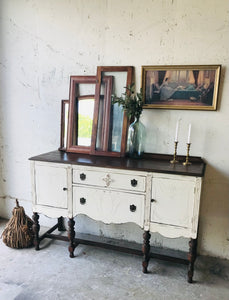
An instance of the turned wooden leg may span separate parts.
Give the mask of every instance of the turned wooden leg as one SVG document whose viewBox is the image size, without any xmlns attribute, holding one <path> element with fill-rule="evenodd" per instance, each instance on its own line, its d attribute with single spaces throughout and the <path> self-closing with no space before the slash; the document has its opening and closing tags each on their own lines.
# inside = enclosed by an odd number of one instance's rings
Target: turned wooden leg
<svg viewBox="0 0 229 300">
<path fill-rule="evenodd" d="M 189 242 L 189 250 L 188 259 L 189 263 L 188 268 L 188 282 L 191 283 L 193 282 L 194 264 L 195 260 L 196 260 L 197 252 L 197 239 L 191 239 Z"/>
<path fill-rule="evenodd" d="M 73 218 L 69 218 L 68 224 L 69 228 L 68 233 L 69 242 L 69 246 L 68 251 L 69 249 L 70 257 L 73 258 L 74 256 L 74 252 L 75 246 L 74 242 L 75 234 L 74 228 L 75 222 Z"/>
<path fill-rule="evenodd" d="M 143 235 L 143 243 L 142 247 L 143 257 L 142 268 L 143 266 L 143 273 L 147 273 L 148 261 L 149 263 L 150 255 L 150 241 L 149 243 L 150 239 L 151 235 L 150 235 L 149 231 L 145 231 Z"/>
<path fill-rule="evenodd" d="M 64 225 L 64 219 L 62 216 L 58 218 L 58 231 L 66 231 L 66 229 Z"/>
<path fill-rule="evenodd" d="M 33 216 L 32 216 L 34 223 L 32 227 L 34 234 L 34 242 L 35 250 L 39 250 L 39 232 L 40 228 L 39 221 L 39 217 L 38 213 L 34 212 Z"/>
</svg>

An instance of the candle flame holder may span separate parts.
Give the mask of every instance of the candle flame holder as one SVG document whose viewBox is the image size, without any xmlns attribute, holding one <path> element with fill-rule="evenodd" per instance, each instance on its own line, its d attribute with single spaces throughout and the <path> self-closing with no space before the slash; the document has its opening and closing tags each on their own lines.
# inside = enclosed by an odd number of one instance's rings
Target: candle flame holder
<svg viewBox="0 0 229 300">
<path fill-rule="evenodd" d="M 189 160 L 189 155 L 191 143 L 187 143 L 187 150 L 186 161 L 184 162 L 183 163 L 184 166 L 191 165 L 191 162 Z"/>
<path fill-rule="evenodd" d="M 178 141 L 176 141 L 174 142 L 175 146 L 173 160 L 170 161 L 171 164 L 175 164 L 178 163 L 177 156 L 177 149 Z"/>
</svg>

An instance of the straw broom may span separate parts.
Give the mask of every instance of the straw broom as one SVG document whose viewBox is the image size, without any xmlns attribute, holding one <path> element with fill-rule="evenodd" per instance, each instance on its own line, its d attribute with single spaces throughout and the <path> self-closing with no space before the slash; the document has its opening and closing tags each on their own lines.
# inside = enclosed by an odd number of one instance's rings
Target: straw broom
<svg viewBox="0 0 229 300">
<path fill-rule="evenodd" d="M 25 248 L 29 247 L 33 245 L 33 238 L 34 236 L 32 228 L 33 222 L 25 213 L 24 209 L 21 205 L 20 207 L 17 198 L 16 201 L 16 207 L 13 209 L 12 214 L 13 215 L 7 224 L 2 234 L 3 241 L 8 247 L 15 248 Z"/>
</svg>

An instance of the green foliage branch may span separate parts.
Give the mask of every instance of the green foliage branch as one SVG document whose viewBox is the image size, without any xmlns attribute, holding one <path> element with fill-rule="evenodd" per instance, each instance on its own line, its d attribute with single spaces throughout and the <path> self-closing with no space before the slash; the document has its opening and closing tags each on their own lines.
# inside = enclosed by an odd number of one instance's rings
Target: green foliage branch
<svg viewBox="0 0 229 300">
<path fill-rule="evenodd" d="M 127 90 L 122 95 L 124 96 L 118 97 L 116 95 L 112 95 L 112 102 L 113 104 L 117 103 L 120 106 L 122 106 L 123 110 L 126 111 L 128 118 L 131 119 L 136 118 L 138 122 L 143 109 L 143 97 L 142 90 L 141 88 L 139 93 L 135 93 L 135 83 L 133 83 L 124 88 Z"/>
</svg>

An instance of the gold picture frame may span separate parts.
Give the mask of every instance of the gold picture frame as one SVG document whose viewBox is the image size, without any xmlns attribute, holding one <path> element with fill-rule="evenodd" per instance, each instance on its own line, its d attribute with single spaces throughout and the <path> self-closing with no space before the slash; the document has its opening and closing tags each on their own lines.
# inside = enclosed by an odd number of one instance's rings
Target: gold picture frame
<svg viewBox="0 0 229 300">
<path fill-rule="evenodd" d="M 217 110 L 217 105 L 221 65 L 172 65 L 170 66 L 142 66 L 142 85 L 144 108 L 177 109 L 204 110 Z"/>
</svg>

